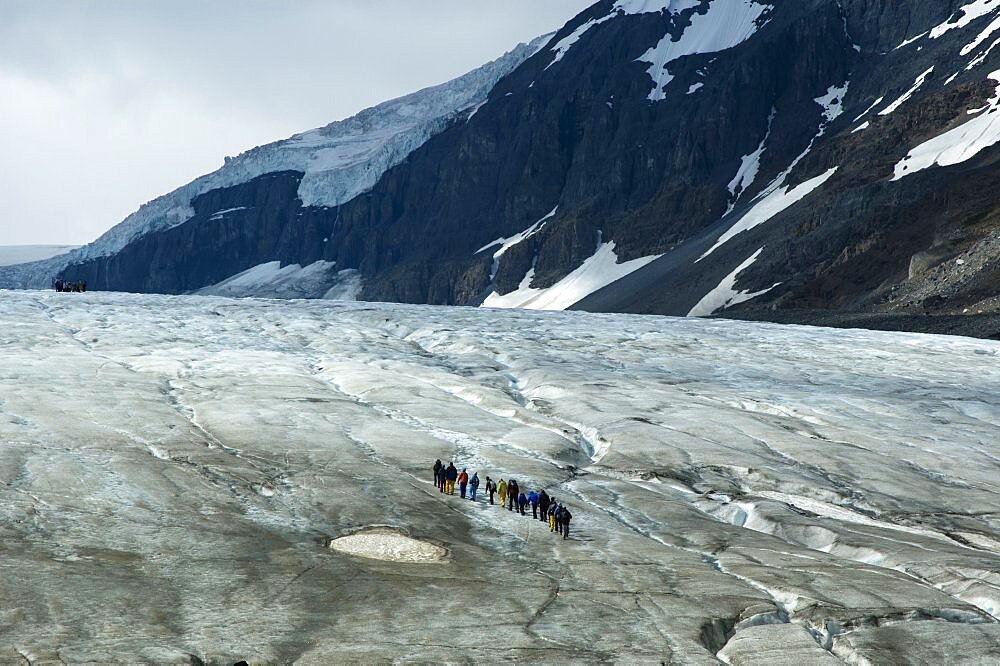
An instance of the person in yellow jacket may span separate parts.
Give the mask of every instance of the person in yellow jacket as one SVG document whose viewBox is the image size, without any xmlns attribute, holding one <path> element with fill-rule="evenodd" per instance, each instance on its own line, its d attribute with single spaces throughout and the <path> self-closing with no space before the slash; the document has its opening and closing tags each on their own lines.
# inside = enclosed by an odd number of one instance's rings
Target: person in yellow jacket
<svg viewBox="0 0 1000 666">
<path fill-rule="evenodd" d="M 505 503 L 507 491 L 507 485 L 506 481 L 501 478 L 497 487 L 499 498 L 499 503 L 502 508 Z"/>
</svg>

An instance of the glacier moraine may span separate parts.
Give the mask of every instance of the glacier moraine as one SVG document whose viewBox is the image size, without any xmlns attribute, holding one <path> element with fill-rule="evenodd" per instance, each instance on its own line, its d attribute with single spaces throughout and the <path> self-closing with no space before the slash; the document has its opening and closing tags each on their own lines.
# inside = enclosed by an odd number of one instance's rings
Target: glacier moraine
<svg viewBox="0 0 1000 666">
<path fill-rule="evenodd" d="M 979 340 L 705 320 L 346 303 L 0 291 L 0 549 L 0 662 L 152 661 L 177 663 L 515 660 L 767 664 L 1000 663 L 1000 343 Z M 546 490 L 572 507 L 574 536 L 563 542 L 540 523 L 490 506 L 440 495 L 430 481 L 434 458 Z M 445 557 L 433 563 L 362 557 L 328 547 L 333 540 L 373 527 Z"/>
</svg>

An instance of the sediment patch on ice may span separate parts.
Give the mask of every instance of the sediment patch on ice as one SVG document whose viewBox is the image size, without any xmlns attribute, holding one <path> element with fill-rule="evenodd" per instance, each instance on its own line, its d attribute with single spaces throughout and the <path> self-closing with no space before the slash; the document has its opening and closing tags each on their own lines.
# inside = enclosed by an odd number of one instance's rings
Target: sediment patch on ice
<svg viewBox="0 0 1000 666">
<path fill-rule="evenodd" d="M 395 529 L 378 527 L 368 529 L 331 540 L 328 546 L 333 550 L 356 556 L 385 561 L 412 563 L 431 563 L 443 561 L 447 556 L 447 550 L 439 546 L 412 538 Z"/>
</svg>

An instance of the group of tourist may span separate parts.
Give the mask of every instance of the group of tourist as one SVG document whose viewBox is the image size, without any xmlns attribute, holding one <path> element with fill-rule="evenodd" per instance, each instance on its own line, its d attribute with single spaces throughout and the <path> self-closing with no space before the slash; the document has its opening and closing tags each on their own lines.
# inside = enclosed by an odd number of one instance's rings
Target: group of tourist
<svg viewBox="0 0 1000 666">
<path fill-rule="evenodd" d="M 489 495 L 489 505 L 495 505 L 495 498 L 499 498 L 499 506 L 526 517 L 527 507 L 531 507 L 533 519 L 549 524 L 550 532 L 562 534 L 563 539 L 568 539 L 572 515 L 568 507 L 547 494 L 545 490 L 528 489 L 527 494 L 515 479 L 494 481 L 486 475 L 484 491 Z M 481 482 L 477 471 L 470 477 L 466 468 L 459 471 L 452 461 L 445 466 L 439 458 L 433 465 L 433 475 L 434 483 L 442 494 L 454 495 L 457 484 L 460 497 L 475 502 Z"/>
<path fill-rule="evenodd" d="M 57 278 L 52 285 L 56 292 L 86 292 L 87 284 L 83 279 L 75 281 L 69 280 L 65 280 L 62 278 Z"/>
</svg>

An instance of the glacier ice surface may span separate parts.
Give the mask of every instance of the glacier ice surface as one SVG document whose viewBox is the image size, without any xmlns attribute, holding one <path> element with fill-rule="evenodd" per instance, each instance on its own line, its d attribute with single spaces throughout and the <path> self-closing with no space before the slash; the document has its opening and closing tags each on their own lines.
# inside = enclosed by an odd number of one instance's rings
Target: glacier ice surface
<svg viewBox="0 0 1000 666">
<path fill-rule="evenodd" d="M 0 292 L 0 506 L 3 560 L 0 660 L 7 662 L 260 662 L 483 661 L 746 663 L 765 649 L 769 664 L 824 663 L 833 655 L 860 663 L 984 663 L 1000 648 L 1000 483 L 1000 343 L 962 338 L 695 319 L 356 303 L 40 292 Z M 540 523 L 479 502 L 440 496 L 429 479 L 434 458 L 548 491 L 575 512 L 571 540 L 557 539 Z M 386 559 L 361 558 L 326 547 L 338 537 L 371 534 L 375 527 L 448 550 L 447 559 L 432 565 L 395 561 L 424 551 L 374 538 L 361 547 Z"/>
</svg>

